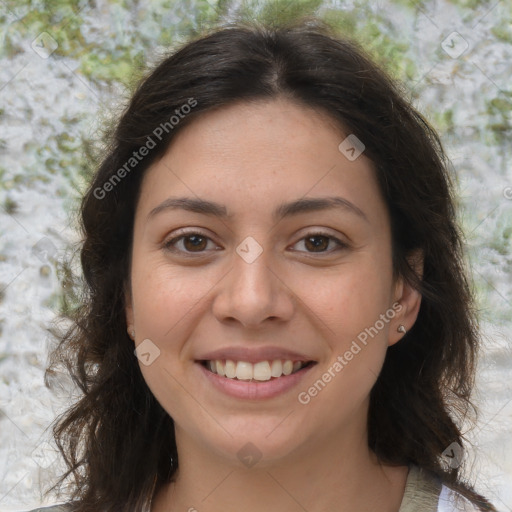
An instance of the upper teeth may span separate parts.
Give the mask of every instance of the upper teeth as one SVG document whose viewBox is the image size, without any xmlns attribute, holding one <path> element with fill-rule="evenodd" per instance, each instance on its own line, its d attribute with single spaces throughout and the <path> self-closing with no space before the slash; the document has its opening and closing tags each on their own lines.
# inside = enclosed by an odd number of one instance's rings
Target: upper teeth
<svg viewBox="0 0 512 512">
<path fill-rule="evenodd" d="M 269 380 L 273 377 L 280 377 L 283 375 L 289 375 L 303 367 L 307 363 L 302 361 L 282 360 L 263 361 L 253 364 L 249 362 L 228 360 L 224 361 L 220 360 L 211 360 L 207 362 L 207 366 L 212 372 L 224 377 L 232 379 L 236 378 L 240 380 L 249 380 L 254 379 L 260 381 L 264 381 Z"/>
</svg>

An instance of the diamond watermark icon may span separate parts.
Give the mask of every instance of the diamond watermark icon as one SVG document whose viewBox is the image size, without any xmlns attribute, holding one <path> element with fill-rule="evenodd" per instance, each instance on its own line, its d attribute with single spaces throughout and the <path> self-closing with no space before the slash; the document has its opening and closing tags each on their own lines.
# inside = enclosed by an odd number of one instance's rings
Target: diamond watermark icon
<svg viewBox="0 0 512 512">
<path fill-rule="evenodd" d="M 49 442 L 45 441 L 40 444 L 32 451 L 31 456 L 34 461 L 42 468 L 45 469 L 51 466 L 58 457 L 58 452 Z"/>
<path fill-rule="evenodd" d="M 355 134 L 351 134 L 341 142 L 338 147 L 339 151 L 350 161 L 354 161 L 365 151 L 365 145 Z"/>
<path fill-rule="evenodd" d="M 262 458 L 262 454 L 260 450 L 252 443 L 248 442 L 237 452 L 237 456 L 240 461 L 248 468 L 252 467 Z"/>
<path fill-rule="evenodd" d="M 147 366 L 151 365 L 160 355 L 160 349 L 149 339 L 145 339 L 138 345 L 134 351 L 134 353 L 137 357 L 141 363 Z"/>
<path fill-rule="evenodd" d="M 463 454 L 463 449 L 461 445 L 457 442 L 453 442 L 443 451 L 442 456 L 444 460 L 450 468 L 454 469 L 458 468 L 462 464 Z"/>
<path fill-rule="evenodd" d="M 58 48 L 58 43 L 50 34 L 46 32 L 42 32 L 32 41 L 31 46 L 32 48 L 41 58 L 46 59 Z"/>
<path fill-rule="evenodd" d="M 263 252 L 263 248 L 261 246 L 252 236 L 247 237 L 237 246 L 236 251 L 242 258 L 247 263 L 253 263 L 259 256 Z"/>
<path fill-rule="evenodd" d="M 50 261 L 54 257 L 57 252 L 57 249 L 54 243 L 47 237 L 43 237 L 33 246 L 31 251 L 33 255 L 37 257 L 42 263 L 46 263 Z"/>
<path fill-rule="evenodd" d="M 456 59 L 462 55 L 468 48 L 469 44 L 463 37 L 460 33 L 455 31 L 450 34 L 442 41 L 441 46 L 444 51 L 453 59 Z"/>
</svg>

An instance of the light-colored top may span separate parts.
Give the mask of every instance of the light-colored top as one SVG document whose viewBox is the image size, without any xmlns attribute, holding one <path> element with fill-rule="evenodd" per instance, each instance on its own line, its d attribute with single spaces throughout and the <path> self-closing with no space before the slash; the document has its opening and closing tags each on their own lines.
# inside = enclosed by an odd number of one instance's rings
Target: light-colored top
<svg viewBox="0 0 512 512">
<path fill-rule="evenodd" d="M 442 484 L 441 480 L 434 475 L 416 466 L 411 466 L 408 475 L 404 495 L 398 512 L 479 512 L 479 509 L 459 493 Z"/>
<path fill-rule="evenodd" d="M 398 512 L 479 512 L 479 509 L 459 493 L 442 484 L 438 478 L 416 466 L 411 466 L 408 474 L 403 498 Z M 28 512 L 73 512 L 72 504 L 69 503 L 50 507 L 36 509 Z"/>
</svg>

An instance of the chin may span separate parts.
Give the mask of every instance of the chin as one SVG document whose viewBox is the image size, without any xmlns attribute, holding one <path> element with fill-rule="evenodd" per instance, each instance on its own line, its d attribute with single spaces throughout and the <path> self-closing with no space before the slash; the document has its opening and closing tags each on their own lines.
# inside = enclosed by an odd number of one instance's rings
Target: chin
<svg viewBox="0 0 512 512">
<path fill-rule="evenodd" d="M 257 468 L 269 467 L 293 454 L 305 441 L 303 432 L 293 432 L 285 426 L 281 425 L 273 419 L 253 421 L 245 428 L 238 428 L 234 430 L 226 429 L 232 433 L 232 437 L 227 434 L 214 438 L 205 439 L 205 444 L 210 444 L 221 457 L 228 458 L 230 463 L 234 463 L 238 466 L 245 466 L 249 468 L 257 465 Z"/>
</svg>

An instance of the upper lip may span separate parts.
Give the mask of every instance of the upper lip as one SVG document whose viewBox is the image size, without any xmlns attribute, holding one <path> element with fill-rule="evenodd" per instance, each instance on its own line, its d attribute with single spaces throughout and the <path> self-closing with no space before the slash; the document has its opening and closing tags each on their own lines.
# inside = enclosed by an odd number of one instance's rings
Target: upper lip
<svg viewBox="0 0 512 512">
<path fill-rule="evenodd" d="M 301 361 L 305 362 L 314 361 L 312 358 L 300 353 L 278 347 L 267 346 L 267 347 L 252 348 L 246 347 L 231 347 L 221 348 L 204 354 L 197 358 L 198 361 L 213 360 L 226 360 L 243 361 L 253 363 L 268 360 L 270 361 L 279 359 L 284 360 Z"/>
</svg>

